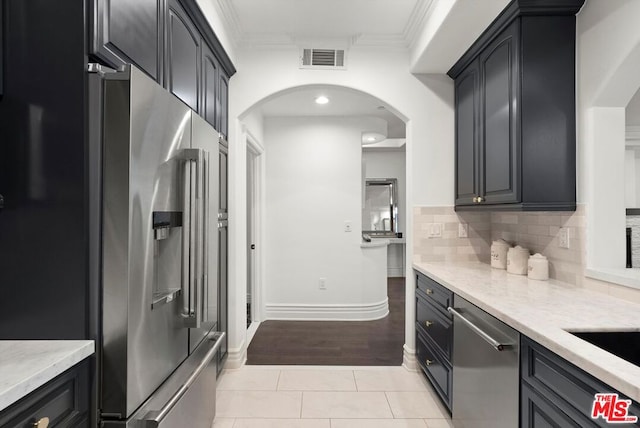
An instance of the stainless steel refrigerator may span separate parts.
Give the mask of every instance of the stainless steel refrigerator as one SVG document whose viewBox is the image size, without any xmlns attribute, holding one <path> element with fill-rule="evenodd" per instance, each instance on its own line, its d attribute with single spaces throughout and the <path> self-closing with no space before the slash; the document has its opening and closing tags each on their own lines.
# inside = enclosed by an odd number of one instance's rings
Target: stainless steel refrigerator
<svg viewBox="0 0 640 428">
<path fill-rule="evenodd" d="M 217 331 L 218 307 L 218 232 L 217 228 L 219 171 L 218 152 L 220 134 L 188 107 L 135 67 L 118 72 L 91 65 L 89 85 L 91 133 L 102 143 L 102 295 L 101 340 L 98 357 L 100 417 L 104 427 L 210 427 L 215 413 L 216 354 L 225 334 Z"/>
</svg>

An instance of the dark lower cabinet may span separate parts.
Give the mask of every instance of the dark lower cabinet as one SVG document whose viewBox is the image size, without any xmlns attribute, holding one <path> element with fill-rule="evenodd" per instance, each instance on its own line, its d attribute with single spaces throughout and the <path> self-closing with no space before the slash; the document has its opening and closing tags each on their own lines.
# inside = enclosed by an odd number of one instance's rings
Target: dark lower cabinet
<svg viewBox="0 0 640 428">
<path fill-rule="evenodd" d="M 37 422 L 45 418 L 49 418 L 49 428 L 81 428 L 89 427 L 89 404 L 90 400 L 89 379 L 89 361 L 85 360 L 49 382 L 0 413 L 0 428 L 33 428 Z"/>
<path fill-rule="evenodd" d="M 112 64 L 127 63 L 134 63 L 153 78 L 158 81 L 162 82 L 163 45 L 164 22 L 161 18 L 164 14 L 165 0 L 94 0 L 95 20 L 92 24 L 92 41 L 91 52 L 102 60 Z"/>
<path fill-rule="evenodd" d="M 197 29 L 189 19 L 185 11 L 178 0 L 169 0 L 167 18 L 167 46 L 166 77 L 167 89 L 187 104 L 192 109 L 200 112 L 199 105 L 199 90 L 201 70 L 200 64 L 201 56 L 201 37 Z"/>
<path fill-rule="evenodd" d="M 593 376 L 528 338 L 521 336 L 521 428 L 528 428 L 555 427 L 560 428 L 569 427 L 592 428 L 613 426 L 602 419 L 592 420 L 591 414 L 595 393 L 617 393 L 617 391 Z M 629 410 L 629 415 L 640 417 L 640 407 L 633 401 Z M 624 427 L 639 426 L 635 424 L 616 423 L 615 426 Z M 621 395 L 619 399 L 628 399 Z"/>
<path fill-rule="evenodd" d="M 564 413 L 550 401 L 527 385 L 523 384 L 521 388 L 521 428 L 582 428 L 585 426 L 579 424 Z"/>
<path fill-rule="evenodd" d="M 420 273 L 416 273 L 416 358 L 421 368 L 446 407 L 450 412 L 452 407 L 452 384 L 453 376 L 452 359 L 453 323 L 450 315 L 446 309 L 452 302 L 453 293 L 433 280 Z"/>
</svg>

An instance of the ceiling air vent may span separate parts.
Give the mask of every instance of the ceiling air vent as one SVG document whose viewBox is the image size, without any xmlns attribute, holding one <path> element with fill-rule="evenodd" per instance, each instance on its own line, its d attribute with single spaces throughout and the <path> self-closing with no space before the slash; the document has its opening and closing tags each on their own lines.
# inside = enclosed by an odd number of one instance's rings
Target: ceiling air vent
<svg viewBox="0 0 640 428">
<path fill-rule="evenodd" d="M 301 64 L 301 68 L 327 69 L 345 69 L 345 51 L 341 49 L 303 49 L 301 57 L 302 62 Z"/>
</svg>

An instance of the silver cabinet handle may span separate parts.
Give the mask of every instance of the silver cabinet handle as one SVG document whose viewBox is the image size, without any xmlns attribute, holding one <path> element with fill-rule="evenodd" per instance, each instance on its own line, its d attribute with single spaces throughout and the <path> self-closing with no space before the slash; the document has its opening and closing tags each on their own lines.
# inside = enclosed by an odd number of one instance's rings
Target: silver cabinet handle
<svg viewBox="0 0 640 428">
<path fill-rule="evenodd" d="M 459 318 L 463 322 L 474 332 L 498 351 L 502 351 L 507 348 L 511 346 L 511 344 L 507 344 L 501 343 L 492 337 L 473 323 L 452 307 L 448 307 L 447 310 L 450 313 L 455 317 Z"/>
<path fill-rule="evenodd" d="M 174 394 L 160 410 L 156 411 L 149 411 L 144 417 L 142 426 L 150 428 L 152 427 L 156 428 L 159 427 L 163 420 L 171 411 L 197 379 L 201 373 L 209 364 L 216 354 L 220 347 L 225 336 L 225 332 L 217 332 L 212 334 L 208 338 L 208 340 L 216 340 L 214 346 L 208 351 L 203 359 L 184 384 Z"/>
</svg>

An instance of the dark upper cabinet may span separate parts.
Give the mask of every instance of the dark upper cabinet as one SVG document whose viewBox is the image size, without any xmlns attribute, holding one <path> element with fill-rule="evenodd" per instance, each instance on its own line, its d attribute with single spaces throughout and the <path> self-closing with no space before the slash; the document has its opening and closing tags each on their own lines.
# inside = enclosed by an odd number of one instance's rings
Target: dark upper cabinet
<svg viewBox="0 0 640 428">
<path fill-rule="evenodd" d="M 219 80 L 219 107 L 218 111 L 219 121 L 219 125 L 217 128 L 224 137 L 226 139 L 228 135 L 228 102 L 229 84 L 228 77 L 222 73 Z"/>
<path fill-rule="evenodd" d="M 479 193 L 479 168 L 477 164 L 479 145 L 478 139 L 480 131 L 479 79 L 480 73 L 477 59 L 465 69 L 455 82 L 455 102 L 456 108 L 455 112 L 456 148 L 456 196 L 455 201 L 456 205 L 470 205 Z"/>
<path fill-rule="evenodd" d="M 483 197 L 483 203 L 491 204 L 500 203 L 515 203 L 520 201 L 519 172 L 518 168 L 520 137 L 518 130 L 519 124 L 517 113 L 518 51 L 519 21 L 515 21 L 505 30 L 479 55 L 481 112 L 482 124 L 480 136 L 479 161 L 480 182 L 478 195 Z"/>
<path fill-rule="evenodd" d="M 162 82 L 162 77 L 164 20 L 163 22 L 165 0 L 95 0 L 93 6 L 96 10 L 92 29 L 93 35 L 92 40 L 91 53 L 110 64 L 117 67 L 127 63 L 135 64 L 157 81 Z"/>
<path fill-rule="evenodd" d="M 576 201 L 575 128 L 575 15 L 585 0 L 568 0 L 559 5 L 553 0 L 513 0 L 447 74 L 455 80 L 456 171 L 455 204 L 457 210 L 575 210 Z"/>
<path fill-rule="evenodd" d="M 203 118 L 218 130 L 218 123 L 217 116 L 218 110 L 217 106 L 219 93 L 219 84 L 220 66 L 212 51 L 207 45 L 202 45 L 202 70 L 201 74 L 202 80 L 202 91 L 201 109 L 200 113 Z"/>
<path fill-rule="evenodd" d="M 92 0 L 92 23 L 90 36 L 92 61 L 97 60 L 117 69 L 130 62 L 147 73 L 198 113 L 226 138 L 228 134 L 228 91 L 229 79 L 236 71 L 233 65 L 200 9 L 195 0 Z M 2 88 L 0 79 L 0 97 Z"/>
<path fill-rule="evenodd" d="M 199 93 L 201 69 L 201 37 L 197 29 L 187 15 L 185 11 L 177 0 L 169 0 L 168 5 L 167 21 L 166 68 L 166 88 L 194 110 L 200 112 L 199 105 Z"/>
</svg>

